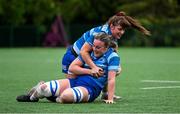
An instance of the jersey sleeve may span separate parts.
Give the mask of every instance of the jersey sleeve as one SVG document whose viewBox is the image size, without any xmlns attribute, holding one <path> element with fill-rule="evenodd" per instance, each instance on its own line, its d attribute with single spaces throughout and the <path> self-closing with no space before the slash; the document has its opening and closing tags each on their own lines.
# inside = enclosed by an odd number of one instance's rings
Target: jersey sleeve
<svg viewBox="0 0 180 114">
<path fill-rule="evenodd" d="M 120 57 L 116 54 L 118 53 L 113 52 L 108 58 L 108 71 L 112 70 L 117 71 L 118 71 L 118 70 L 120 66 Z"/>
<path fill-rule="evenodd" d="M 86 32 L 86 34 L 84 34 L 84 38 L 86 42 L 92 46 L 94 41 L 94 36 L 102 32 L 101 29 L 103 28 L 100 26 L 98 27 L 92 28 L 91 30 Z"/>
</svg>

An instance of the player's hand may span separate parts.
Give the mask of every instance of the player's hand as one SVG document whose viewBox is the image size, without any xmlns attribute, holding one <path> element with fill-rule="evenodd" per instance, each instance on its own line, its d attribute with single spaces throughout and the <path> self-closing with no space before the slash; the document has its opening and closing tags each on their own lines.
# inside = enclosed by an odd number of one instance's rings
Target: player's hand
<svg viewBox="0 0 180 114">
<path fill-rule="evenodd" d="M 91 74 L 96 77 L 102 76 L 104 73 L 103 69 L 98 67 L 93 68 L 91 70 Z"/>
<path fill-rule="evenodd" d="M 113 104 L 116 103 L 112 100 L 105 100 L 103 101 L 107 104 Z"/>
</svg>

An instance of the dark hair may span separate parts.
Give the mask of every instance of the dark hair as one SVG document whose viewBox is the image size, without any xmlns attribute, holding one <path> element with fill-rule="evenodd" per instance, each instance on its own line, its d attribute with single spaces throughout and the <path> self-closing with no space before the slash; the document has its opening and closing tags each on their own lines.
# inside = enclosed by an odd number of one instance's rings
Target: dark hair
<svg viewBox="0 0 180 114">
<path fill-rule="evenodd" d="M 109 19 L 107 23 L 110 25 L 113 24 L 111 25 L 116 26 L 120 25 L 123 29 L 130 27 L 134 28 L 146 35 L 151 35 L 150 32 L 151 31 L 149 31 L 141 25 L 138 21 L 139 20 L 134 19 L 131 17 L 126 15 L 125 12 L 121 12 L 123 11 L 119 12 L 115 15 L 110 18 Z"/>
<path fill-rule="evenodd" d="M 105 33 L 100 33 L 96 35 L 95 34 L 95 38 L 93 38 L 101 41 L 104 42 L 105 46 L 106 47 L 110 47 L 112 43 L 113 38 L 112 35 L 109 35 Z"/>
</svg>

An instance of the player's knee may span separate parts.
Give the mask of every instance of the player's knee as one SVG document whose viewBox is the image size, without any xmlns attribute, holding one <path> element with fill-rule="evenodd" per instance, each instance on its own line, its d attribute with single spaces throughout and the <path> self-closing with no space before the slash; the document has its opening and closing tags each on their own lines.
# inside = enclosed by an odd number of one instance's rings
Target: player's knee
<svg viewBox="0 0 180 114">
<path fill-rule="evenodd" d="M 62 94 L 60 98 L 62 98 L 59 100 L 63 103 L 73 103 L 86 102 L 87 100 L 87 95 L 84 95 L 84 94 L 83 90 L 79 87 L 73 87 L 75 88 L 70 88 L 65 90 Z"/>
<path fill-rule="evenodd" d="M 73 93 L 71 88 L 64 90 L 60 97 L 60 102 L 63 103 L 73 103 L 74 102 L 74 98 Z"/>
</svg>

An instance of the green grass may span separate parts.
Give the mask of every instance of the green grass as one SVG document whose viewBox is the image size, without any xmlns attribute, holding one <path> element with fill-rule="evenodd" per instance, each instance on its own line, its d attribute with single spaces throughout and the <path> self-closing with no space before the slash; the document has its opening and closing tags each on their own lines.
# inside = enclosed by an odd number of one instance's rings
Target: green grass
<svg viewBox="0 0 180 114">
<path fill-rule="evenodd" d="M 151 87 L 159 87 L 176 86 L 180 86 L 180 83 L 169 83 L 147 82 L 142 82 L 142 80 L 152 80 L 175 81 L 180 81 L 180 48 L 120 48 L 119 53 L 121 57 L 122 66 L 123 70 L 122 74 L 117 78 L 116 85 L 116 94 L 120 95 L 124 98 L 114 104 L 109 105 L 102 103 L 99 97 L 95 102 L 91 103 L 73 104 L 63 104 L 51 103 L 44 99 L 37 103 L 20 103 L 15 100 L 16 96 L 24 93 L 31 87 L 41 80 L 48 81 L 54 79 L 64 78 L 64 76 L 61 72 L 61 58 L 65 52 L 65 48 L 1 48 L 0 51 L 0 113 L 57 113 L 61 112 L 68 113 L 114 113 L 118 112 L 123 113 L 136 113 L 134 112 L 142 113 L 180 113 L 180 88 L 175 88 L 153 89 L 145 90 L 140 88 Z"/>
</svg>

